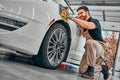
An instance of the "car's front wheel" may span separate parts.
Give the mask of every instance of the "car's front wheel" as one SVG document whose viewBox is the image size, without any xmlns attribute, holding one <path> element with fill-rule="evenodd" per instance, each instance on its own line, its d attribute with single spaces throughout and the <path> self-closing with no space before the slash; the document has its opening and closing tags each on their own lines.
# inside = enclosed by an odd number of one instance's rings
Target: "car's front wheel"
<svg viewBox="0 0 120 80">
<path fill-rule="evenodd" d="M 68 54 L 69 46 L 69 35 L 66 28 L 60 23 L 55 23 L 55 24 L 51 26 L 51 27 L 47 33 L 44 39 L 41 47 L 39 51 L 38 55 L 34 56 L 34 62 L 38 65 L 43 67 L 48 68 L 54 69 L 58 67 L 61 62 L 65 60 Z"/>
</svg>

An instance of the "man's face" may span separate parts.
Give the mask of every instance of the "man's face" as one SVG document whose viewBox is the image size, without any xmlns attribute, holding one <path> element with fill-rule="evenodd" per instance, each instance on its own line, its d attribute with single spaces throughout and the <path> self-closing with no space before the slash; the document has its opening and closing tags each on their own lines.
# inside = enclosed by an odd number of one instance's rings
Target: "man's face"
<svg viewBox="0 0 120 80">
<path fill-rule="evenodd" d="M 79 11 L 78 9 L 78 17 L 83 20 L 86 20 L 87 18 L 88 10 L 87 13 L 84 9 L 80 9 Z"/>
</svg>

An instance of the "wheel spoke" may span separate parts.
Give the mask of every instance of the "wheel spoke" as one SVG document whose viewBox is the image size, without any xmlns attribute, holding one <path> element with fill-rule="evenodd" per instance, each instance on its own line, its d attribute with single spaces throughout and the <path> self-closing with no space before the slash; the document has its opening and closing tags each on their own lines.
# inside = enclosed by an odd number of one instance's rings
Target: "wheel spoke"
<svg viewBox="0 0 120 80">
<path fill-rule="evenodd" d="M 54 35 L 51 39 L 52 42 L 55 43 L 56 43 L 56 41 Z"/>
<path fill-rule="evenodd" d="M 60 51 L 63 52 L 65 51 L 65 47 L 61 47 Z"/>
<path fill-rule="evenodd" d="M 51 40 L 50 39 L 49 46 L 51 44 L 52 45 L 56 44 Z"/>
<path fill-rule="evenodd" d="M 62 30 L 60 28 L 59 33 L 58 37 L 59 35 L 59 42 L 61 40 L 62 34 Z"/>
<path fill-rule="evenodd" d="M 49 58 L 50 63 L 53 65 L 55 65 L 55 60 L 56 52 L 51 56 L 53 57 Z"/>
<path fill-rule="evenodd" d="M 55 64 L 56 63 L 58 59 L 57 57 L 58 53 L 56 52 L 54 59 Z"/>
<path fill-rule="evenodd" d="M 54 44 L 52 47 L 52 45 L 47 48 L 49 49 L 55 49 L 55 48 Z"/>
<path fill-rule="evenodd" d="M 66 37 L 64 33 L 63 35 L 62 33 L 60 41 L 61 44 L 65 42 L 66 41 Z"/>
<path fill-rule="evenodd" d="M 59 35 L 58 37 L 59 31 L 60 30 L 56 31 L 54 35 L 56 40 L 57 43 L 59 40 Z"/>
<path fill-rule="evenodd" d="M 51 50 L 48 54 L 48 57 L 50 60 L 51 56 L 52 58 L 55 53 L 55 50 Z"/>
</svg>

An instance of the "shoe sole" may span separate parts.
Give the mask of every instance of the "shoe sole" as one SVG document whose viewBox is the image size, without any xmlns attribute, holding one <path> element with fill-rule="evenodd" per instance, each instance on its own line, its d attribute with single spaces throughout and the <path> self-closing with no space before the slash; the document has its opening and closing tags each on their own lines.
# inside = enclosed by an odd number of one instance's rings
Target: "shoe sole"
<svg viewBox="0 0 120 80">
<path fill-rule="evenodd" d="M 81 77 L 88 79 L 94 79 L 94 76 L 88 77 L 90 76 L 85 75 L 81 75 Z"/>
</svg>

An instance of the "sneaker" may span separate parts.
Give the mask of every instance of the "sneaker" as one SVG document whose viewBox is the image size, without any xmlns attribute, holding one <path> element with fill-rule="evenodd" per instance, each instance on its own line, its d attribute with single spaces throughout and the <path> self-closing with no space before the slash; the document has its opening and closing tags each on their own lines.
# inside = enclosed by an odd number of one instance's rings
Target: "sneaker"
<svg viewBox="0 0 120 80">
<path fill-rule="evenodd" d="M 108 67 L 107 65 L 102 65 L 102 71 L 101 71 L 103 74 L 105 80 L 107 80 L 109 78 L 109 74 Z"/>
<path fill-rule="evenodd" d="M 94 79 L 94 68 L 92 66 L 88 66 L 87 71 L 86 69 L 85 73 L 83 73 L 82 72 L 81 77 L 89 79 Z"/>
</svg>

